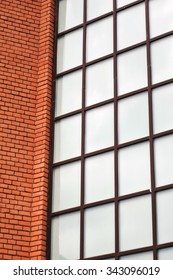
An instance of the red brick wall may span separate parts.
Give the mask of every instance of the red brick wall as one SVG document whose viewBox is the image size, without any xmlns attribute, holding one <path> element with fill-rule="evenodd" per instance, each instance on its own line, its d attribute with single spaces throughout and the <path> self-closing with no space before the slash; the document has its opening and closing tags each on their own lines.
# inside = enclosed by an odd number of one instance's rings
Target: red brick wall
<svg viewBox="0 0 173 280">
<path fill-rule="evenodd" d="M 48 172 L 49 150 L 49 132 L 51 100 L 52 71 L 54 28 L 54 0 L 29 0 L 25 1 L 13 0 L 0 0 L 0 7 L 0 116 L 0 259 L 46 259 L 46 236 L 47 214 Z"/>
</svg>

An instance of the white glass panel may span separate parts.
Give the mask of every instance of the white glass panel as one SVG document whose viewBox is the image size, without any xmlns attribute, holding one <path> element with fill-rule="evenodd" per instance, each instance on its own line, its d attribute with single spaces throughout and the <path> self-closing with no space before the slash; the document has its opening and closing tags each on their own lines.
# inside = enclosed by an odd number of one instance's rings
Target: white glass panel
<svg viewBox="0 0 173 280">
<path fill-rule="evenodd" d="M 60 0 L 59 3 L 59 13 L 58 20 L 59 18 L 58 25 L 58 31 L 61 32 L 82 23 L 83 21 L 83 0 Z"/>
<path fill-rule="evenodd" d="M 173 85 L 171 82 L 171 84 L 163 86 L 153 90 L 153 110 L 154 128 L 154 133 L 157 133 L 171 129 L 173 129 Z"/>
<path fill-rule="evenodd" d="M 120 234 L 119 233 L 120 240 L 120 249 L 121 251 L 133 249 L 152 245 L 152 222 L 151 203 L 151 199 L 150 195 L 141 196 L 139 197 L 121 201 L 119 207 L 119 214 L 120 228 L 119 226 Z"/>
<path fill-rule="evenodd" d="M 148 108 L 148 99 L 147 92 L 143 93 L 141 93 L 137 95 L 133 96 L 123 99 L 118 102 L 118 131 L 119 143 L 121 143 L 125 142 L 144 137 L 149 135 L 149 131 Z"/>
<path fill-rule="evenodd" d="M 108 104 L 95 109 L 89 110 L 86 114 L 86 153 L 101 149 L 106 148 L 110 146 L 113 146 L 114 142 L 114 118 L 113 110 L 114 112 L 113 104 Z"/>
<path fill-rule="evenodd" d="M 117 0 L 117 8 L 120 8 L 121 7 L 129 4 L 136 1 L 137 0 Z"/>
<path fill-rule="evenodd" d="M 154 37 L 172 30 L 173 28 L 173 4 L 172 0 L 151 0 L 149 1 L 150 21 L 150 33 L 151 37 Z"/>
<path fill-rule="evenodd" d="M 51 259 L 54 260 L 65 260 L 69 259 L 73 260 L 75 259 L 79 259 L 80 237 L 80 217 L 79 213 L 74 212 L 76 213 L 66 214 L 61 216 L 57 218 L 53 218 L 52 222 L 51 239 Z"/>
<path fill-rule="evenodd" d="M 143 87 L 147 86 L 147 64 L 146 53 L 146 49 L 145 47 L 141 47 L 136 49 L 126 52 L 122 54 L 118 55 L 118 95 L 119 95 L 136 90 Z"/>
<path fill-rule="evenodd" d="M 111 202 L 111 204 L 104 205 L 95 207 L 94 208 L 90 208 L 85 211 L 85 222 L 84 227 L 85 225 L 84 234 L 84 256 L 87 257 L 95 256 L 114 252 L 115 248 L 114 242 L 115 238 L 114 227 L 115 229 L 114 212 L 114 206 Z"/>
<path fill-rule="evenodd" d="M 55 112 L 55 117 L 60 115 L 65 114 L 70 112 L 81 108 L 82 102 L 82 71 L 78 71 L 71 73 L 62 77 L 57 80 L 56 85 L 56 93 Z"/>
<path fill-rule="evenodd" d="M 173 139 L 173 135 L 168 135 L 170 136 L 165 136 L 161 138 L 156 139 L 154 142 L 154 146 L 155 164 L 156 184 L 157 187 L 173 183 Z"/>
<path fill-rule="evenodd" d="M 99 16 L 107 13 L 113 10 L 113 0 L 87 0 L 87 20 L 89 20 L 95 18 Z"/>
<path fill-rule="evenodd" d="M 169 189 L 171 190 L 167 190 L 158 192 L 156 197 L 157 199 L 157 207 L 156 211 L 157 215 L 157 233 L 158 243 L 160 244 L 164 243 L 171 242 L 173 241 L 173 221 L 172 217 L 173 209 L 173 189 Z"/>
<path fill-rule="evenodd" d="M 109 54 L 113 52 L 113 17 L 111 16 L 109 17 L 98 21 L 98 22 L 88 25 L 87 30 L 87 61 L 90 61 Z"/>
<path fill-rule="evenodd" d="M 173 36 L 169 36 L 169 37 L 159 40 L 151 44 L 151 55 L 152 75 L 152 80 L 153 84 L 172 78 L 173 78 L 173 66 L 172 68 L 173 54 L 172 50 L 173 48 Z"/>
<path fill-rule="evenodd" d="M 151 251 L 147 252 L 145 252 L 133 254 L 120 257 L 120 260 L 153 260 L 153 252 Z"/>
<path fill-rule="evenodd" d="M 86 68 L 86 105 L 88 106 L 108 99 L 113 98 L 113 59 L 110 59 L 97 63 Z"/>
<path fill-rule="evenodd" d="M 160 249 L 158 252 L 158 259 L 161 260 L 173 260 L 173 247 L 169 247 L 171 248 Z"/>
<path fill-rule="evenodd" d="M 70 117 L 59 121 L 55 123 L 54 144 L 54 162 L 56 162 L 75 157 L 80 155 L 81 153 L 81 115 L 76 115 L 71 117 Z"/>
<path fill-rule="evenodd" d="M 80 176 L 81 172 L 81 167 L 80 162 L 74 162 L 64 165 L 63 165 L 54 169 L 53 173 L 53 177 L 52 204 L 52 210 L 53 212 L 69 208 L 75 207 L 80 205 L 80 184 L 81 180 Z"/>
<path fill-rule="evenodd" d="M 88 203 L 100 200 L 111 198 L 114 196 L 114 153 L 112 152 L 108 152 L 110 153 L 106 153 L 99 155 L 87 158 L 85 162 L 85 203 Z"/>
<path fill-rule="evenodd" d="M 150 189 L 150 158 L 149 145 L 148 141 L 143 143 L 137 144 L 127 147 L 120 149 L 118 154 L 119 158 L 119 173 L 118 171 L 119 179 L 119 195 L 123 195 L 148 189 Z"/>
<path fill-rule="evenodd" d="M 57 73 L 63 72 L 64 71 L 75 67 L 82 64 L 82 38 L 83 36 L 82 29 L 79 29 L 59 38 L 57 44 L 58 44 L 57 53 Z"/>
<path fill-rule="evenodd" d="M 144 3 L 141 4 L 133 7 L 118 13 L 117 16 L 117 30 L 118 50 L 119 50 L 143 41 L 146 39 L 146 35 L 145 16 L 145 8 Z"/>
</svg>

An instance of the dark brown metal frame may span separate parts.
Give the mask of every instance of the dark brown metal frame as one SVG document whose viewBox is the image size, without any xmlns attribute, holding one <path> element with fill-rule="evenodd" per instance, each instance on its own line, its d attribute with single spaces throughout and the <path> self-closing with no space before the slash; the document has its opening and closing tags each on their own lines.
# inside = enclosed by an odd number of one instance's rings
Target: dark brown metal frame
<svg viewBox="0 0 173 280">
<path fill-rule="evenodd" d="M 166 37 L 173 35 L 173 31 L 165 33 L 154 38 L 150 38 L 149 17 L 149 0 L 139 0 L 117 9 L 116 4 L 116 0 L 113 0 L 113 11 L 89 21 L 87 21 L 87 0 L 84 0 L 83 23 L 58 34 L 57 30 L 58 22 L 58 0 L 55 0 L 55 38 L 54 51 L 53 74 L 52 106 L 51 123 L 50 167 L 49 178 L 49 202 L 48 217 L 47 252 L 47 259 L 50 259 L 51 235 L 51 221 L 53 217 L 76 211 L 80 211 L 80 259 L 84 259 L 84 210 L 93 207 L 113 202 L 115 205 L 115 252 L 108 254 L 99 256 L 95 256 L 85 259 L 101 259 L 112 258 L 119 259 L 120 256 L 142 252 L 153 251 L 153 259 L 157 259 L 157 253 L 158 249 L 165 248 L 173 246 L 173 242 L 157 245 L 157 231 L 156 208 L 156 193 L 162 191 L 173 188 L 173 184 L 171 184 L 155 188 L 154 152 L 154 139 L 168 135 L 173 134 L 173 129 L 159 133 L 153 134 L 152 101 L 152 89 L 168 84 L 173 82 L 173 78 L 156 84 L 152 84 L 151 69 L 150 47 L 151 43 Z M 119 202 L 123 200 L 145 195 L 149 194 L 151 195 L 152 211 L 153 245 L 147 247 L 134 249 L 121 252 L 119 250 Z M 118 149 L 139 143 L 145 142 L 146 140 L 150 146 L 151 186 L 151 191 L 147 190 L 129 194 L 128 195 L 118 196 Z M 114 151 L 115 173 L 115 185 L 114 189 L 115 195 L 113 198 L 86 204 L 84 202 L 84 178 L 85 174 L 84 170 L 85 158 L 104 153 L 109 151 Z M 117 109 L 119 100 L 142 92 L 144 91 L 148 91 L 149 125 L 149 136 L 145 137 L 121 144 L 118 144 L 118 111 Z M 52 205 L 52 177 L 53 169 L 57 167 L 77 160 L 81 160 L 81 201 L 79 206 L 52 213 L 51 207 Z M 117 56 L 123 53 L 134 49 L 141 46 L 146 46 L 147 60 L 148 86 L 131 92 L 126 93 L 120 96 L 117 95 Z M 110 103 L 114 103 L 114 146 L 85 154 L 85 113 L 90 110 Z M 54 137 L 54 123 L 68 117 L 72 116 L 80 113 L 82 117 L 82 123 L 81 156 L 55 163 L 53 163 Z M 109 58 L 113 58 L 114 64 L 114 97 L 108 100 L 86 107 L 85 106 L 85 94 L 86 72 L 86 67 L 105 60 Z M 145 3 L 146 21 L 146 40 L 134 45 L 118 51 L 117 48 L 117 13 L 141 3 Z M 55 89 L 56 79 L 60 77 L 80 69 L 82 70 L 82 108 L 66 114 L 54 118 L 55 100 Z M 86 63 L 86 30 L 88 25 L 96 22 L 110 16 L 113 16 L 113 53 Z M 80 28 L 83 28 L 83 55 L 82 64 L 72 69 L 56 74 L 56 59 L 57 40 L 58 38 L 76 30 Z"/>
</svg>

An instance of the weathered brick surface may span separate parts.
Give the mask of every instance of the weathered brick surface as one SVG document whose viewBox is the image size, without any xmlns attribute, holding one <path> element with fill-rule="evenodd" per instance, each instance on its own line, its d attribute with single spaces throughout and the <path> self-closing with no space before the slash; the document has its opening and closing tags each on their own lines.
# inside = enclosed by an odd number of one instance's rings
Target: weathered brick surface
<svg viewBox="0 0 173 280">
<path fill-rule="evenodd" d="M 47 214 L 48 172 L 49 150 L 49 135 L 51 100 L 52 74 L 53 45 L 54 27 L 54 0 L 29 0 L 25 1 L 15 0 L 0 0 L 0 7 L 0 106 L 0 259 L 46 259 L 46 236 Z"/>
</svg>

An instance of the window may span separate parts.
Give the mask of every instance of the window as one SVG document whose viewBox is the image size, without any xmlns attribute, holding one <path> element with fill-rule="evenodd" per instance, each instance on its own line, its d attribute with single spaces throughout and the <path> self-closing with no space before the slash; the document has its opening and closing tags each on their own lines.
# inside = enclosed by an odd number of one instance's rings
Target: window
<svg viewBox="0 0 173 280">
<path fill-rule="evenodd" d="M 127 259 L 131 260 L 156 259 L 173 259 L 173 224 L 170 218 L 172 212 L 173 178 L 173 74 L 172 66 L 173 54 L 173 8 L 171 0 L 130 0 L 57 0 L 56 25 L 54 76 L 54 85 L 55 93 L 53 97 L 54 116 L 52 118 L 52 157 L 50 181 L 49 226 L 48 238 L 49 246 L 48 258 L 55 259 Z"/>
</svg>

